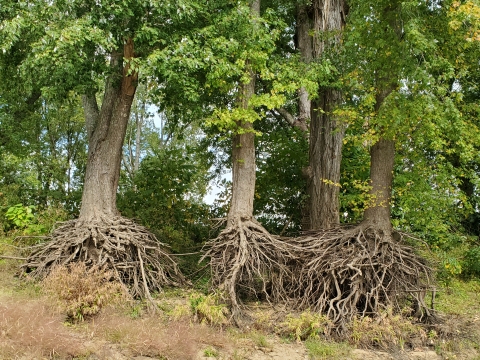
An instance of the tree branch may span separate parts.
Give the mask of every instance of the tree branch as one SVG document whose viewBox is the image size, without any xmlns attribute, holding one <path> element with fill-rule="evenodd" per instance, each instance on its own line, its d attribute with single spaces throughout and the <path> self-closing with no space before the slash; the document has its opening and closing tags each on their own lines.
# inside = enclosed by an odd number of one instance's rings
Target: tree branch
<svg viewBox="0 0 480 360">
<path fill-rule="evenodd" d="M 287 121 L 290 126 L 295 127 L 301 130 L 304 134 L 304 136 L 308 136 L 308 127 L 305 121 L 305 119 L 297 119 L 286 110 L 283 108 L 277 108 L 276 111 Z"/>
</svg>

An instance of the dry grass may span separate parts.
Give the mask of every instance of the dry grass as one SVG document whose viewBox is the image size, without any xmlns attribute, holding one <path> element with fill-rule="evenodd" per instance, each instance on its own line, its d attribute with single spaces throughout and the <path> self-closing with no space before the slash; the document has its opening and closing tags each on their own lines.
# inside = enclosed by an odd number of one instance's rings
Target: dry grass
<svg viewBox="0 0 480 360">
<path fill-rule="evenodd" d="M 169 359 L 194 359 L 200 348 L 206 344 L 225 350 L 230 341 L 221 333 L 209 327 L 184 321 L 175 321 L 165 322 L 157 316 L 152 315 L 137 319 L 132 319 L 125 315 L 111 309 L 101 314 L 92 322 L 83 327 L 83 331 L 93 338 L 102 339 L 121 346 L 123 352 L 129 356 L 140 356 L 165 357 Z"/>
<path fill-rule="evenodd" d="M 47 357 L 52 358 L 54 357 L 64 359 L 81 356 L 85 356 L 94 350 L 86 346 L 81 339 L 64 326 L 62 322 L 62 316 L 53 314 L 47 307 L 44 301 L 38 299 L 33 301 L 13 299 L 2 299 L 2 303 L 0 306 L 0 359 L 14 359 L 22 357 L 30 359 Z"/>
<path fill-rule="evenodd" d="M 86 318 L 96 315 L 104 307 L 111 304 L 127 301 L 129 298 L 128 291 L 124 285 L 117 281 L 113 281 L 114 276 L 112 271 L 101 269 L 96 266 L 88 269 L 82 261 L 64 266 L 58 266 L 54 268 L 43 282 L 43 286 L 45 291 L 53 301 L 58 303 L 59 308 L 67 315 L 68 319 L 75 322 L 82 321 Z"/>
<path fill-rule="evenodd" d="M 394 314 L 392 309 L 390 308 L 380 313 L 376 318 L 366 317 L 354 319 L 351 325 L 350 341 L 357 347 L 366 348 L 380 348 L 386 350 L 404 350 L 405 347 L 413 348 L 425 346 L 427 342 L 427 334 L 424 328 L 418 324 L 400 314 Z"/>
</svg>

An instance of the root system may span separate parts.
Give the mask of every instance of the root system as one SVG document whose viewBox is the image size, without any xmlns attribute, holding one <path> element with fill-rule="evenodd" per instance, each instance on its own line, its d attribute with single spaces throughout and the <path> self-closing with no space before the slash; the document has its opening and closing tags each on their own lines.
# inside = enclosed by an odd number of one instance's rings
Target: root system
<svg viewBox="0 0 480 360">
<path fill-rule="evenodd" d="M 95 266 L 112 270 L 116 278 L 128 288 L 132 296 L 150 298 L 151 292 L 161 291 L 164 286 L 179 286 L 186 283 L 185 279 L 168 253 L 166 246 L 158 241 L 155 236 L 145 228 L 128 219 L 121 217 L 109 218 L 96 221 L 83 222 L 78 220 L 68 221 L 53 231 L 50 241 L 45 242 L 41 247 L 35 248 L 22 266 L 24 272 L 35 278 L 42 279 L 46 277 L 55 266 L 68 264 L 81 261 L 89 267 Z"/>
<path fill-rule="evenodd" d="M 272 236 L 257 222 L 253 219 L 243 219 L 237 218 L 214 239 L 207 243 L 204 248 L 205 252 L 203 258 L 209 258 L 212 274 L 212 286 L 224 291 L 231 305 L 234 321 L 238 324 L 242 317 L 240 294 L 264 299 L 275 303 L 287 300 L 288 296 L 284 282 L 292 276 L 286 264 L 291 260 L 293 255 L 290 245 Z"/>
<path fill-rule="evenodd" d="M 297 306 L 314 310 L 327 315 L 334 323 L 338 331 L 346 330 L 348 323 L 356 316 L 374 315 L 385 309 L 392 307 L 400 311 L 406 306 L 412 308 L 412 315 L 420 319 L 431 316 L 430 310 L 425 301 L 426 292 L 432 287 L 432 270 L 421 257 L 417 255 L 411 247 L 403 243 L 402 239 L 393 239 L 391 232 L 386 232 L 367 224 L 361 224 L 355 227 L 339 228 L 307 234 L 303 237 L 296 240 L 297 247 L 302 249 L 297 258 L 294 282 L 296 284 L 291 295 Z"/>
</svg>

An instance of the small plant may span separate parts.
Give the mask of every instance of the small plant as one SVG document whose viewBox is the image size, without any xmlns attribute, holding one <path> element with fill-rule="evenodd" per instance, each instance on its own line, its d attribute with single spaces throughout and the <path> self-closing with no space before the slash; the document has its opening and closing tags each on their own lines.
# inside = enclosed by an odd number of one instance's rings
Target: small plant
<svg viewBox="0 0 480 360">
<path fill-rule="evenodd" d="M 23 228 L 27 226 L 32 222 L 35 217 L 33 213 L 36 207 L 32 205 L 28 206 L 23 206 L 23 204 L 16 204 L 16 205 L 9 207 L 5 215 L 5 216 L 10 223 L 19 228 Z"/>
<path fill-rule="evenodd" d="M 65 266 L 58 266 L 54 268 L 50 274 L 43 282 L 43 287 L 47 294 L 59 300 L 60 309 L 65 312 L 69 320 L 75 322 L 79 322 L 98 313 L 105 306 L 128 298 L 128 292 L 122 284 L 116 281 L 112 281 L 112 273 L 107 270 L 94 267 L 88 269 L 82 261 Z"/>
<path fill-rule="evenodd" d="M 318 339 L 322 335 L 328 335 L 333 324 L 331 322 L 328 318 L 320 314 L 307 311 L 302 313 L 297 317 L 291 314 L 287 315 L 286 320 L 279 326 L 280 333 L 287 333 L 287 335 L 293 338 L 298 342 L 311 338 Z"/>
<path fill-rule="evenodd" d="M 206 295 L 196 292 L 192 292 L 189 298 L 189 302 L 191 311 L 197 321 L 203 322 L 207 322 L 213 325 L 226 325 L 228 322 L 227 316 L 228 314 L 228 310 L 227 305 L 221 302 L 221 297 L 219 293 L 214 293 Z"/>
<path fill-rule="evenodd" d="M 265 335 L 261 333 L 255 331 L 251 333 L 251 337 L 254 342 L 255 346 L 263 348 L 271 348 L 271 346 L 268 341 Z"/>
<path fill-rule="evenodd" d="M 381 313 L 375 318 L 368 317 L 353 319 L 351 336 L 354 346 L 369 347 L 380 347 L 386 349 L 395 348 L 399 348 L 403 350 L 404 344 L 416 338 L 415 342 L 425 343 L 427 339 L 427 334 L 420 326 L 412 323 L 410 319 L 404 317 L 400 314 L 393 314 L 393 310 L 390 308 Z"/>
<path fill-rule="evenodd" d="M 210 346 L 204 350 L 204 356 L 207 357 L 213 357 L 215 358 L 219 356 L 219 354 L 217 350 Z"/>
<path fill-rule="evenodd" d="M 311 360 L 322 360 L 345 359 L 349 354 L 351 350 L 348 344 L 342 343 L 337 343 L 324 341 L 313 339 L 307 339 L 305 345 L 307 349 Z"/>
<path fill-rule="evenodd" d="M 27 206 L 23 206 L 23 204 L 16 204 L 16 205 L 9 207 L 5 215 L 7 222 L 7 229 L 18 229 L 23 231 L 23 233 L 31 235 L 32 234 L 43 234 L 47 232 L 47 229 L 41 224 L 37 223 L 34 213 L 36 206 L 32 205 Z"/>
</svg>

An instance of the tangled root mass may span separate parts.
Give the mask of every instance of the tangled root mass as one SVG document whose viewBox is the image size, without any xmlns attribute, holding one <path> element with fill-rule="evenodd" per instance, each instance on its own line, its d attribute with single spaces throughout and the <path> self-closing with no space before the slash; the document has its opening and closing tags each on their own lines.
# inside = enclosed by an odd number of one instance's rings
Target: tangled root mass
<svg viewBox="0 0 480 360">
<path fill-rule="evenodd" d="M 270 302 L 278 302 L 285 301 L 288 297 L 283 282 L 292 277 L 286 263 L 294 256 L 288 243 L 282 241 L 272 236 L 257 222 L 253 219 L 243 219 L 237 218 L 228 225 L 217 237 L 206 244 L 204 258 L 209 258 L 212 274 L 212 285 L 224 291 L 231 304 L 234 320 L 238 323 L 241 318 L 241 306 L 240 293 L 264 298 Z"/>
<path fill-rule="evenodd" d="M 72 220 L 65 223 L 53 231 L 50 241 L 33 251 L 22 266 L 24 271 L 35 278 L 42 279 L 46 277 L 55 266 L 68 264 L 80 261 L 84 262 L 89 267 L 97 266 L 111 270 L 117 280 L 126 285 L 132 296 L 150 298 L 150 291 L 161 291 L 164 286 L 180 286 L 187 282 L 168 253 L 165 245 L 161 244 L 152 233 L 142 226 L 136 224 L 131 220 L 121 217 L 110 218 L 85 222 L 78 220 Z"/>
<path fill-rule="evenodd" d="M 430 290 L 432 279 L 432 270 L 421 257 L 417 255 L 411 247 L 404 244 L 402 240 L 398 241 L 392 238 L 392 233 L 384 232 L 370 225 L 361 225 L 351 228 L 338 228 L 309 234 L 297 240 L 297 246 L 303 250 L 298 255 L 297 268 L 294 272 L 292 297 L 301 308 L 308 308 L 326 314 L 336 325 L 338 330 L 345 330 L 349 322 L 357 315 L 363 316 L 377 314 L 382 310 L 391 307 L 400 310 L 408 304 L 412 307 L 413 315 L 420 319 L 430 317 L 430 311 L 425 302 L 426 291 Z"/>
<path fill-rule="evenodd" d="M 246 289 L 255 294 L 264 294 L 265 298 L 274 303 L 288 303 L 292 309 L 310 309 L 327 315 L 333 322 L 339 333 L 347 329 L 347 324 L 356 316 L 364 316 L 377 314 L 382 310 L 392 307 L 401 310 L 408 305 L 412 307 L 412 314 L 419 318 L 430 316 L 430 310 L 425 301 L 425 295 L 431 286 L 432 271 L 423 259 L 417 255 L 411 247 L 393 238 L 391 233 L 386 233 L 375 227 L 368 224 L 361 224 L 355 227 L 343 227 L 312 233 L 293 239 L 280 239 L 269 234 L 266 230 L 253 220 L 238 220 L 229 225 L 218 237 L 207 244 L 207 250 L 204 256 L 210 258 L 213 286 L 224 290 L 231 303 L 234 312 L 241 313 L 241 295 Z"/>
</svg>

